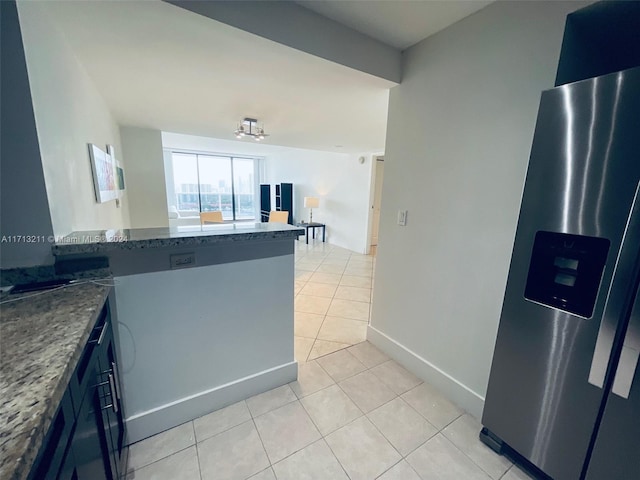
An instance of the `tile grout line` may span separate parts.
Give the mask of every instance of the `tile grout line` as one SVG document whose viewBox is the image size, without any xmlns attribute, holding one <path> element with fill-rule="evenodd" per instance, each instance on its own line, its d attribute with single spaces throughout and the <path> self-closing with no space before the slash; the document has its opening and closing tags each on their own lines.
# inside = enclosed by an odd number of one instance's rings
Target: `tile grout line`
<svg viewBox="0 0 640 480">
<path fill-rule="evenodd" d="M 460 448 L 459 448 L 457 444 L 444 433 L 445 429 L 469 412 L 463 411 L 463 413 L 450 422 L 438 432 L 440 434 L 455 448 L 490 478 L 492 479 L 495 478 L 480 465 L 470 456 Z M 507 469 L 500 477 L 501 478 L 515 465 L 513 462 L 503 455 L 501 456 L 507 459 L 511 464 Z"/>
<path fill-rule="evenodd" d="M 395 397 L 373 409 L 369 412 L 365 412 L 361 410 L 363 412 L 363 416 L 367 419 L 367 421 L 373 425 L 374 427 L 389 444 L 400 456 L 401 458 L 398 462 L 380 474 L 381 475 L 401 461 L 405 459 L 405 456 L 402 455 L 388 438 L 384 434 L 378 427 L 368 416 L 368 414 L 401 397 L 393 391 L 392 393 L 396 396 Z M 338 382 L 337 384 L 338 386 L 349 399 L 355 404 L 355 402 L 349 395 L 342 387 Z M 369 372 L 373 367 L 367 367 L 365 364 L 366 369 L 359 373 Z M 374 372 L 370 372 L 375 378 L 379 378 L 372 373 Z M 382 380 L 378 379 L 381 383 L 386 385 Z M 356 405 L 357 407 L 361 408 Z M 353 377 L 348 378 L 354 378 Z"/>
<path fill-rule="evenodd" d="M 393 392 L 396 396 L 392 399 L 367 413 L 365 415 L 369 421 L 389 443 L 397 452 L 402 458 L 402 460 L 406 460 L 409 455 L 410 455 L 420 448 L 440 433 L 443 430 L 440 430 L 434 425 L 423 415 L 402 398 L 402 395 L 418 387 L 425 382 L 421 382 L 421 383 L 404 392 L 400 394 L 396 394 L 395 391 Z M 407 405 L 411 410 L 415 412 L 430 425 L 433 426 L 436 432 L 423 442 L 420 443 L 420 444 L 405 455 L 404 455 L 397 450 L 393 444 L 384 434 L 377 426 L 367 415 L 372 412 L 397 399 L 399 399 Z M 388 388 L 391 388 L 373 372 L 369 372 L 377 379 Z M 379 365 L 376 365 L 364 371 L 369 371 Z M 413 470 L 413 468 L 407 460 L 408 465 L 409 464 Z M 447 426 L 451 423 L 451 421 Z M 445 426 L 443 429 L 447 427 Z"/>
<path fill-rule="evenodd" d="M 487 472 L 472 458 L 463 451 L 450 439 L 444 434 L 442 430 L 438 433 L 448 442 L 459 452 L 481 471 L 487 475 L 490 479 L 494 478 Z M 503 475 L 512 467 L 510 466 L 504 473 Z M 447 426 L 451 424 L 454 422 L 450 422 Z M 458 417 L 459 419 L 462 415 Z"/>
<path fill-rule="evenodd" d="M 323 319 L 315 337 L 314 342 L 311 347 L 308 354 L 307 355 L 307 360 L 305 361 L 309 361 L 309 357 L 313 351 L 313 347 L 314 348 L 323 325 L 326 319 L 326 311 L 323 317 Z M 333 299 L 333 295 L 332 297 L 328 307 L 327 310 L 330 308 L 331 302 Z M 321 266 L 324 261 L 324 258 L 321 264 Z M 335 291 L 334 294 L 335 296 Z"/>
<path fill-rule="evenodd" d="M 457 450 L 472 462 L 477 467 L 488 476 L 494 478 L 487 472 L 445 435 L 443 431 L 450 425 L 463 416 L 466 412 L 459 415 L 440 429 L 436 427 L 423 415 L 404 400 L 401 396 L 406 393 L 423 384 L 424 381 L 399 395 L 394 392 L 395 397 L 373 409 L 369 412 L 364 412 L 341 386 L 339 382 L 335 383 L 358 409 L 363 413 L 363 415 L 398 454 L 401 459 L 379 475 L 382 475 L 399 463 L 404 460 L 408 463 L 411 469 L 415 471 L 407 459 L 410 455 L 440 434 Z M 400 452 L 389 439 L 368 416 L 372 412 L 388 404 L 397 399 L 399 399 L 415 412 L 429 424 L 435 428 L 436 432 L 405 455 Z M 363 371 L 340 381 L 344 381 L 361 373 L 368 372 L 377 366 L 368 367 Z M 333 431 L 337 431 L 353 423 L 363 417 L 359 417 Z M 384 381 L 377 376 L 373 372 L 369 372 L 382 383 L 386 385 Z M 321 391 L 330 387 L 330 386 L 320 390 Z M 510 466 L 507 471 L 512 467 Z"/>
<path fill-rule="evenodd" d="M 327 310 L 324 315 L 323 318 L 322 322 L 316 334 L 316 337 L 307 357 L 307 358 L 310 356 L 317 341 L 323 326 L 326 320 L 327 315 L 328 311 L 330 308 L 334 298 L 335 298 L 335 292 L 337 291 L 337 287 L 336 285 L 336 289 L 333 294 L 329 303 Z M 340 280 L 337 284 L 339 285 Z M 321 263 L 324 263 L 324 259 L 323 262 Z"/>
<path fill-rule="evenodd" d="M 334 457 L 344 472 L 344 468 L 339 461 L 335 455 L 326 441 L 325 436 L 321 433 L 319 428 L 301 401 L 301 399 L 307 397 L 332 386 L 338 384 L 334 380 L 334 384 L 319 390 L 318 391 L 301 398 L 294 392 L 293 393 L 297 397 L 296 401 L 300 404 L 306 414 L 316 429 L 320 437 L 319 439 L 314 441 L 309 444 L 304 446 L 281 459 L 275 463 L 279 463 L 294 455 L 300 451 L 317 442 L 322 440 L 327 446 L 330 450 L 334 456 Z M 277 480 L 277 474 L 273 468 L 273 464 L 267 453 L 267 457 L 270 463 L 270 467 L 273 471 L 274 475 Z M 333 380 L 333 378 L 324 370 L 320 364 L 317 365 Z M 288 403 L 284 405 L 288 405 L 295 402 L 293 401 Z M 252 414 L 252 420 L 254 420 L 254 426 L 255 424 L 255 420 Z M 278 408 L 271 410 L 272 411 Z M 258 434 L 260 436 L 259 431 Z M 257 424 L 256 429 L 257 431 Z M 264 442 L 263 447 L 264 449 Z M 314 342 L 315 345 L 315 339 Z M 266 453 L 266 447 L 265 450 Z M 323 321 L 324 323 L 324 318 Z M 267 413 L 269 412 L 264 412 Z M 346 470 L 345 473 L 346 475 Z"/>
<path fill-rule="evenodd" d="M 407 462 L 407 463 L 412 470 L 414 470 L 413 469 L 407 460 L 403 457 L 400 460 L 394 464 L 384 471 L 379 475 L 375 478 L 377 479 L 381 478 L 384 475 L 399 464 L 403 462 L 403 461 Z M 418 478 L 420 478 L 419 475 Z"/>
<path fill-rule="evenodd" d="M 165 456 L 154 461 L 139 467 L 132 470 L 127 469 L 125 477 L 130 475 L 130 473 L 135 473 L 137 471 L 141 470 L 157 463 L 170 457 L 174 455 L 182 452 L 188 449 L 197 445 L 197 443 L 193 444 L 175 451 Z M 177 426 L 172 428 L 176 428 L 180 426 L 180 425 Z M 200 465 L 197 466 L 200 468 Z"/>
<path fill-rule="evenodd" d="M 246 400 L 241 400 L 239 401 L 213 411 L 209 413 L 196 418 L 193 422 L 196 420 L 217 412 L 219 412 L 230 406 L 235 405 L 239 403 L 244 402 L 250 417 L 249 419 L 246 419 L 237 424 L 235 424 L 216 433 L 200 440 L 196 439 L 196 445 L 204 442 L 219 435 L 227 432 L 247 422 L 252 419 L 251 413 L 246 404 Z"/>
<path fill-rule="evenodd" d="M 272 467 L 272 463 L 263 441 L 263 440 L 254 418 L 250 411 L 249 411 L 251 416 L 251 420 L 255 429 L 262 446 L 264 452 L 266 457 L 269 464 L 268 468 Z M 275 472 L 274 470 L 274 474 L 275 476 Z"/>
<path fill-rule="evenodd" d="M 338 290 L 341 286 L 344 277 L 349 266 L 352 261 L 359 257 L 370 258 L 370 255 L 363 254 L 358 257 L 354 257 L 354 252 L 348 252 L 348 254 L 344 256 L 344 262 L 339 262 L 345 264 L 342 269 L 342 273 L 339 274 L 340 277 L 337 284 L 335 284 L 335 289 L 330 299 L 329 307 L 324 314 L 322 322 L 315 336 L 313 343 L 304 360 L 305 363 L 350 347 L 358 343 L 346 342 L 348 346 L 340 348 L 334 351 L 318 357 L 310 358 L 318 340 L 323 340 L 319 338 L 320 332 L 325 322 L 328 315 L 328 311 L 336 297 Z M 345 299 L 350 301 L 368 304 L 368 312 L 367 319 L 363 320 L 345 317 L 337 317 L 353 321 L 362 321 L 368 325 L 370 323 L 371 311 L 371 296 L 372 288 L 373 266 L 373 259 L 371 262 L 367 261 L 363 262 L 358 266 L 361 268 L 370 270 L 370 275 L 364 276 L 356 275 L 356 277 L 368 278 L 369 286 L 367 289 L 369 290 L 369 302 L 365 301 Z M 329 258 L 336 250 L 334 246 L 330 246 L 328 250 L 322 254 L 322 257 L 318 265 L 311 274 L 309 278 L 301 288 L 299 292 L 295 295 L 294 300 L 299 294 L 306 295 L 301 292 L 309 283 L 324 283 L 322 282 L 313 282 L 312 276 L 316 273 L 327 273 L 325 272 L 318 272 L 319 267 L 330 265 L 335 266 L 335 264 L 330 263 L 326 263 L 329 259 Z M 306 253 L 308 254 L 314 250 L 307 250 Z M 298 260 L 303 260 L 306 255 L 304 255 Z M 317 258 L 309 259 L 306 260 L 317 260 Z M 366 335 L 365 338 L 361 340 L 366 342 Z M 352 265 L 350 266 L 354 267 L 357 265 Z M 330 297 L 322 297 L 326 299 Z M 337 344 L 341 342 L 333 342 Z M 355 287 L 358 288 L 365 288 L 363 287 Z"/>
<path fill-rule="evenodd" d="M 342 470 L 345 474 L 348 480 L 351 478 L 343 465 L 329 443 L 323 435 L 323 439 L 333 456 L 338 463 Z M 344 426 L 336 430 L 334 431 L 336 431 L 344 427 Z M 353 422 L 350 422 L 346 425 L 348 425 Z M 360 418 L 362 417 L 357 417 Z"/>
<path fill-rule="evenodd" d="M 436 433 L 421 443 L 405 455 L 399 452 L 395 446 L 368 416 L 370 413 L 399 398 L 404 403 L 415 412 L 415 409 L 410 405 L 409 406 L 403 398 L 402 400 L 401 394 L 396 394 L 394 391 L 394 398 L 386 402 L 367 413 L 363 411 L 343 389 L 341 385 L 337 382 L 329 375 L 334 382 L 333 384 L 323 388 L 306 396 L 310 396 L 317 393 L 332 387 L 336 385 L 355 406 L 360 411 L 361 415 L 349 422 L 332 431 L 325 435 L 320 430 L 318 426 L 305 406 L 301 398 L 297 400 L 300 404 L 312 423 L 315 427 L 320 435 L 321 438 L 297 450 L 286 457 L 285 457 L 277 462 L 283 461 L 293 455 L 322 439 L 329 448 L 336 460 L 344 471 L 344 467 L 327 441 L 326 437 L 343 428 L 363 418 L 363 417 L 374 426 L 375 430 L 379 432 L 380 434 L 399 456 L 400 460 L 392 465 L 387 469 L 379 474 L 382 475 L 404 460 L 406 461 L 411 469 L 415 471 L 411 465 L 406 459 L 410 455 L 440 433 L 458 450 L 461 450 L 442 433 L 443 430 L 452 423 L 464 414 L 460 415 L 446 425 L 441 429 L 436 429 Z M 482 471 L 490 476 L 487 471 L 486 472 L 472 459 L 465 454 L 468 459 Z M 367 368 L 355 375 L 366 372 L 381 364 L 382 363 L 369 367 L 363 364 Z M 420 413 L 416 411 L 417 414 L 422 418 L 424 418 Z M 425 420 L 428 424 L 432 425 L 425 417 Z M 319 364 L 318 364 L 323 371 L 325 369 Z M 419 386 L 419 385 L 408 390 L 409 391 Z M 354 377 L 352 376 L 341 381 Z M 271 467 L 273 467 L 273 463 L 271 463 Z M 357 357 L 354 356 L 358 361 Z M 382 380 L 380 380 L 383 384 Z M 465 453 L 461 451 L 461 453 Z"/>
<path fill-rule="evenodd" d="M 200 480 L 203 480 L 202 473 L 202 468 L 199 456 L 198 440 L 197 435 L 195 431 L 195 424 L 193 419 L 191 422 L 192 423 L 192 427 L 194 431 L 194 437 L 195 443 L 194 445 L 196 453 L 196 460 L 197 460 L 199 476 Z"/>
</svg>

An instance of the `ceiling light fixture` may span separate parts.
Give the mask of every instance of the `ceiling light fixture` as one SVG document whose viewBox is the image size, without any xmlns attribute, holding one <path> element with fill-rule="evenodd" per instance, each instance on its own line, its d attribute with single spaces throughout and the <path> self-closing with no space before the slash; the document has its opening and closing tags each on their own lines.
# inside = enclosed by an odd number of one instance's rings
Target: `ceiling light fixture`
<svg viewBox="0 0 640 480">
<path fill-rule="evenodd" d="M 256 141 L 260 141 L 269 135 L 265 133 L 263 127 L 259 128 L 257 119 L 249 118 L 244 118 L 242 122 L 238 126 L 234 133 L 237 139 L 241 139 L 245 137 L 252 137 Z"/>
</svg>

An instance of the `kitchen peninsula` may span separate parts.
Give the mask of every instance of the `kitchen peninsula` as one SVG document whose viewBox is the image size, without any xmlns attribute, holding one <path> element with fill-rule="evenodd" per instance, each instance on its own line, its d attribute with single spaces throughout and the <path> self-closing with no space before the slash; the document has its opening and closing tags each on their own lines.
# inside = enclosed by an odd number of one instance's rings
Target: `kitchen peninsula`
<svg viewBox="0 0 640 480">
<path fill-rule="evenodd" d="M 130 442 L 137 441 L 247 397 L 297 379 L 297 364 L 293 355 L 294 239 L 304 231 L 293 226 L 271 223 L 239 223 L 188 227 L 76 232 L 58 241 L 52 250 L 61 269 L 84 262 L 104 263 L 106 257 L 113 277 L 116 307 L 113 324 L 120 365 L 125 417 Z"/>
</svg>

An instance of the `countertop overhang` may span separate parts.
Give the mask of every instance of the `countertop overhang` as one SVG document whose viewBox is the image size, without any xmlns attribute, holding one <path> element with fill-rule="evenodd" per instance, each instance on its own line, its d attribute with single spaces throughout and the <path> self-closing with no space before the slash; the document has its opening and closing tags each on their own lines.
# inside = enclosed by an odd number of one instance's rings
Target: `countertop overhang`
<svg viewBox="0 0 640 480">
<path fill-rule="evenodd" d="M 58 240 L 52 248 L 52 252 L 56 256 L 103 253 L 121 250 L 128 250 L 185 246 L 204 246 L 223 243 L 262 240 L 294 239 L 304 234 L 304 229 L 281 223 L 236 223 L 232 224 L 216 224 L 197 226 L 169 227 L 136 229 L 84 231 L 74 232 Z"/>
</svg>

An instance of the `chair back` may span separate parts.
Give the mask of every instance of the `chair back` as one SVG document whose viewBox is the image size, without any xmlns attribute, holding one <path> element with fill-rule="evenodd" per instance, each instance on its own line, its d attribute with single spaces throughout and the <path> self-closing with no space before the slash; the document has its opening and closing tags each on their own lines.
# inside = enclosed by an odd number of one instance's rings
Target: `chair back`
<svg viewBox="0 0 640 480">
<path fill-rule="evenodd" d="M 281 223 L 288 223 L 289 212 L 287 211 L 270 211 L 269 217 L 269 221 L 270 223 L 274 222 Z"/>
<path fill-rule="evenodd" d="M 223 223 L 223 217 L 221 211 L 213 211 L 209 212 L 200 212 L 200 218 L 201 224 L 216 223 Z"/>
</svg>

